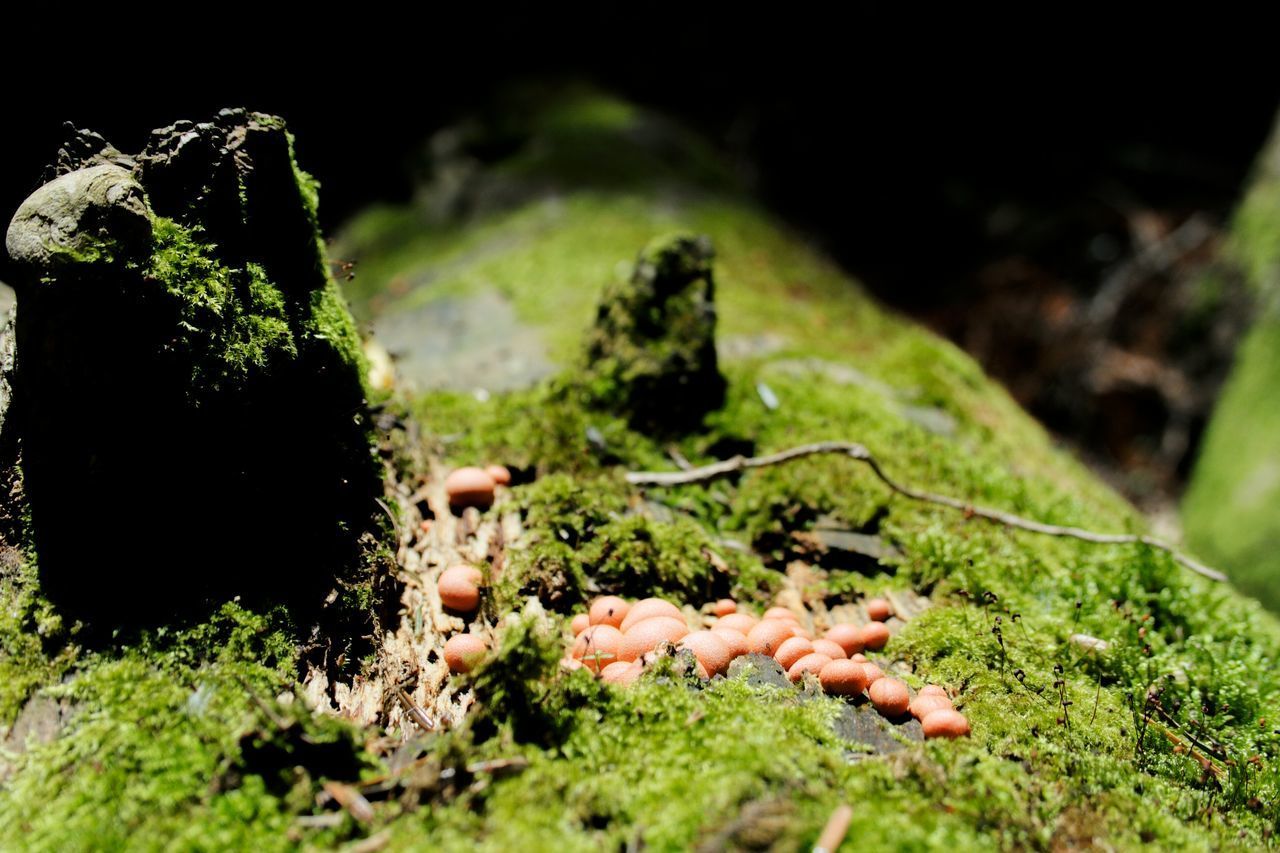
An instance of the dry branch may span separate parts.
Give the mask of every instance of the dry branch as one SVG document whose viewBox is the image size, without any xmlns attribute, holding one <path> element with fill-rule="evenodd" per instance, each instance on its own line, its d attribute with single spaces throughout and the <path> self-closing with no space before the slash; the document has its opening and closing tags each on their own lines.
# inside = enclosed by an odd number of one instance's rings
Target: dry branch
<svg viewBox="0 0 1280 853">
<path fill-rule="evenodd" d="M 765 456 L 751 457 L 736 456 L 718 463 L 676 472 L 627 472 L 626 479 L 631 485 L 672 486 L 707 481 L 745 470 L 775 465 L 818 454 L 840 454 L 866 464 L 880 481 L 897 494 L 915 500 L 948 507 L 964 513 L 966 517 L 980 517 L 1009 527 L 1052 536 L 1071 538 L 1097 544 L 1140 544 L 1166 552 L 1178 563 L 1196 573 L 1216 581 L 1227 581 L 1224 574 L 1192 558 L 1165 541 L 1152 536 L 1137 534 L 1098 533 L 1079 528 L 1049 524 L 1025 518 L 999 510 L 979 506 L 947 496 L 931 493 L 900 484 L 885 474 L 879 463 L 865 446 L 853 442 L 827 441 L 803 445 Z"/>
</svg>

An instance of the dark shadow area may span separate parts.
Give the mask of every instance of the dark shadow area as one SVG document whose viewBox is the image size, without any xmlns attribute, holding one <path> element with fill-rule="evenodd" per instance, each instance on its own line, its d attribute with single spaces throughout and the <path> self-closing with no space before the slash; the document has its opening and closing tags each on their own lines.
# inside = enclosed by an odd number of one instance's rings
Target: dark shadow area
<svg viewBox="0 0 1280 853">
<path fill-rule="evenodd" d="M 27 90 L 8 116 L 23 132 L 4 139 L 6 169 L 0 175 L 0 209 L 11 210 L 35 185 L 68 120 L 100 129 L 126 151 L 142 147 L 145 129 L 235 103 L 282 114 L 298 137 L 299 156 L 323 184 L 322 226 L 329 232 L 369 203 L 407 201 L 433 162 L 428 137 L 530 81 L 588 82 L 668 114 L 710 138 L 738 175 L 765 203 L 810 235 L 883 301 L 915 316 L 968 350 L 1030 410 L 1139 501 L 1166 502 L 1179 491 L 1244 319 L 1230 292 L 1220 310 L 1227 327 L 1186 333 L 1206 318 L 1190 316 L 1183 299 L 1219 239 L 1278 106 L 1266 37 L 1227 12 L 1199 14 L 1180 27 L 1091 15 L 1009 30 L 1016 22 L 941 15 L 925 20 L 862 9 L 837 17 L 753 21 L 715 9 L 663 14 L 576 10 L 570 25 L 537 12 L 438 16 L 424 29 L 346 25 L 326 34 L 300 72 L 285 41 L 249 64 L 229 63 L 211 75 L 147 74 L 145 87 L 127 81 L 187 57 L 135 59 L 95 79 L 128 87 L 130 98 L 105 97 L 102 85 L 67 88 L 53 97 Z M 1120 287 L 1119 326 L 1093 323 L 1099 291 L 1199 217 L 1209 229 L 1201 241 Z M 1173 379 L 1150 369 L 1168 362 Z M 493 159 L 507 153 L 498 134 Z"/>
</svg>

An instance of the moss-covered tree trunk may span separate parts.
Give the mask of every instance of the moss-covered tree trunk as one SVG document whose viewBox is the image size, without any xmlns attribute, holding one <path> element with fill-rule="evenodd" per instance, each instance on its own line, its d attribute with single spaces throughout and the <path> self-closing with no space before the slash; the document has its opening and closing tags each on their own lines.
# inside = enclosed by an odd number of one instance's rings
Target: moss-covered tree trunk
<svg viewBox="0 0 1280 853">
<path fill-rule="evenodd" d="M 12 432 L 21 449 L 21 470 L 43 590 L 66 613 L 107 631 L 127 624 L 166 624 L 238 594 L 256 602 L 288 601 L 316 612 L 336 578 L 353 576 L 359 536 L 365 531 L 381 490 L 381 469 L 374 452 L 359 339 L 326 263 L 316 224 L 316 187 L 294 163 L 291 139 L 279 118 L 226 110 L 208 123 L 183 122 L 154 131 L 144 152 L 126 157 L 89 131 L 76 134 L 51 170 L 51 180 L 22 204 L 8 230 L 7 249 L 25 272 L 18 285 Z"/>
</svg>

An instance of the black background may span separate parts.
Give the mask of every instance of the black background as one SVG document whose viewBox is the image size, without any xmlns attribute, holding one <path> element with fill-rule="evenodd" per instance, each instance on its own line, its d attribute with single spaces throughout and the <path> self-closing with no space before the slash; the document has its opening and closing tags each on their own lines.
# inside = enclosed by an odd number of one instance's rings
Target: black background
<svg viewBox="0 0 1280 853">
<path fill-rule="evenodd" d="M 242 6 L 219 9 L 169 35 L 147 33 L 172 15 L 140 10 L 77 21 L 74 37 L 63 23 L 11 27 L 4 36 L 7 57 L 0 206 L 6 219 L 38 181 L 64 136 L 62 121 L 96 129 L 124 151 L 140 149 L 150 128 L 240 105 L 285 116 L 297 136 L 300 161 L 322 181 L 322 219 L 329 230 L 370 200 L 407 198 L 412 168 L 427 134 L 472 109 L 507 84 L 538 79 L 585 80 L 673 114 L 699 128 L 730 155 L 766 202 L 821 242 L 883 297 L 912 310 L 953 299 L 972 268 L 1009 247 L 993 245 L 987 225 L 991 212 L 1013 201 L 1034 220 L 1113 188 L 1152 205 L 1227 213 L 1269 128 L 1280 91 L 1265 28 L 1245 10 L 1135 12 L 1120 22 L 1112 11 L 1072 5 L 1070 13 L 1050 11 L 1032 19 L 996 10 L 981 21 L 964 12 L 890 12 L 864 7 L 837 16 L 806 9 L 784 16 L 742 6 L 612 12 L 596 7 L 562 8 L 560 14 L 480 8 L 463 12 L 369 15 L 355 23 L 346 7 L 298 25 L 264 27 Z M 1034 251 L 1073 264 L 1082 248 L 1073 236 L 1040 242 Z"/>
</svg>

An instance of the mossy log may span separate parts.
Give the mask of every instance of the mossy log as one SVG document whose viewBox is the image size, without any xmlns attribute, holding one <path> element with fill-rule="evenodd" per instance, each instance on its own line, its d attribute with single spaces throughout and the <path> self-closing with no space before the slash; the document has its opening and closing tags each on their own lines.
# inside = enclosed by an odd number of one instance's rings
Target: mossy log
<svg viewBox="0 0 1280 853">
<path fill-rule="evenodd" d="M 861 442 L 896 481 L 1052 524 L 1107 531 L 1145 531 L 1146 520 L 1067 455 L 959 350 L 875 305 L 838 267 L 748 201 L 706 146 L 682 129 L 615 99 L 581 91 L 502 118 L 498 146 L 475 124 L 449 138 L 468 140 L 417 205 L 369 210 L 342 230 L 334 254 L 360 264 L 348 291 L 356 315 L 379 329 L 412 316 L 423 334 L 402 334 L 379 367 L 380 382 L 399 396 L 394 483 L 388 485 L 402 608 L 371 654 L 327 671 L 285 610 L 234 601 L 178 630 L 166 625 L 85 653 L 21 555 L 0 565 L 0 723 L 10 726 L 0 791 L 0 847 L 60 848 L 569 850 L 808 849 L 841 806 L 854 806 L 844 849 L 1220 848 L 1271 844 L 1280 821 L 1280 626 L 1259 605 L 1139 544 L 1097 544 L 1018 531 L 898 495 L 853 461 L 813 456 L 706 481 L 659 487 L 628 484 L 626 472 L 673 470 L 820 441 Z M 745 658 L 723 678 L 700 681 L 689 657 L 664 657 L 626 691 L 561 667 L 572 614 L 598 593 L 671 596 L 692 626 L 708 622 L 708 601 L 732 594 L 744 609 L 784 604 L 813 628 L 866 618 L 865 595 L 893 601 L 889 645 L 874 659 L 911 686 L 945 684 L 973 726 L 969 739 L 919 742 L 919 732 Z M 715 368 L 724 385 L 678 428 L 636 422 L 623 371 L 610 371 L 604 400 L 591 374 L 594 328 L 637 275 L 636 252 L 669 233 L 707 235 L 717 250 L 690 280 L 714 278 Z M 465 324 L 490 343 L 487 363 L 412 374 L 432 317 Z M 513 480 L 489 510 L 450 512 L 442 481 L 451 467 L 505 463 Z M 482 568 L 486 583 L 475 615 L 443 611 L 434 582 L 460 559 Z M 449 676 L 438 655 L 445 638 L 464 629 L 485 638 L 493 652 L 470 676 Z M 690 330 L 706 330 L 710 307 L 697 298 L 667 305 Z M 538 382 L 517 362 L 531 352 L 554 371 Z"/>
</svg>

